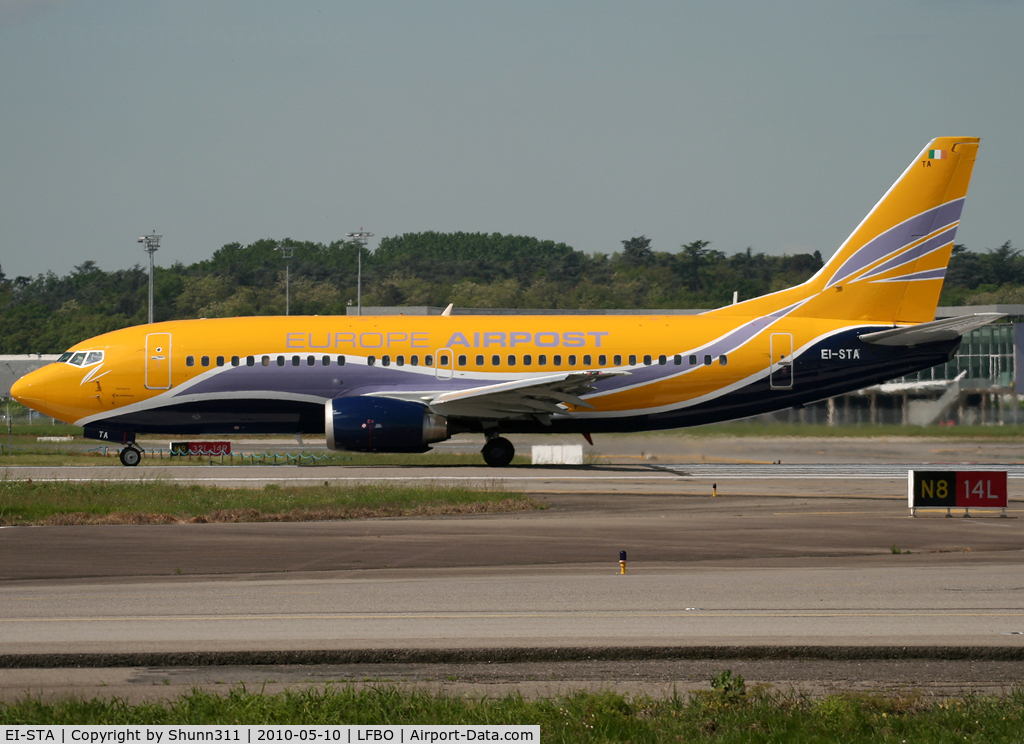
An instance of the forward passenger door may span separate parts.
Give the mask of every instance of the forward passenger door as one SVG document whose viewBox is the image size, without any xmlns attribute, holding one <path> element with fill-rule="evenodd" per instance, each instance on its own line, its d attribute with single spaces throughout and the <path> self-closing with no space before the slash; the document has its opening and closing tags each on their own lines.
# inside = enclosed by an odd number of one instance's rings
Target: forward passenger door
<svg viewBox="0 0 1024 744">
<path fill-rule="evenodd" d="M 155 390 L 165 390 L 171 388 L 171 333 L 151 333 L 146 335 L 145 382 L 145 388 Z"/>
</svg>

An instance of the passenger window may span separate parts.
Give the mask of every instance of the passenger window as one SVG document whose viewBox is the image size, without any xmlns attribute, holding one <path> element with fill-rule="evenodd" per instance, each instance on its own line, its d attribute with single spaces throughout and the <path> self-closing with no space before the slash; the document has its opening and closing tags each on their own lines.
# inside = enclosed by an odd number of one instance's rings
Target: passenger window
<svg viewBox="0 0 1024 744">
<path fill-rule="evenodd" d="M 705 355 L 704 358 L 704 365 L 709 367 L 712 363 L 712 356 L 710 355 Z"/>
<path fill-rule="evenodd" d="M 341 355 L 340 354 L 337 358 L 337 365 L 340 366 L 344 366 L 346 362 L 346 360 L 345 356 Z"/>
<path fill-rule="evenodd" d="M 592 365 L 592 359 L 591 355 L 584 355 L 583 360 L 583 365 L 588 367 Z"/>
<path fill-rule="evenodd" d="M 405 360 L 404 355 L 400 355 L 396 357 L 396 365 L 399 366 L 404 366 L 405 362 Z"/>
<path fill-rule="evenodd" d="M 310 354 L 307 358 L 307 366 L 314 366 L 315 364 L 315 356 L 311 355 Z"/>
<path fill-rule="evenodd" d="M 682 356 L 678 354 L 675 354 L 673 360 L 674 365 L 679 366 L 682 364 Z"/>
<path fill-rule="evenodd" d="M 546 366 L 548 362 L 547 360 L 547 356 L 543 354 L 542 354 L 538 356 L 538 365 L 541 366 Z"/>
<path fill-rule="evenodd" d="M 261 360 L 262 366 L 266 367 L 270 366 L 270 362 L 271 362 L 270 358 L 268 355 L 264 355 Z"/>
<path fill-rule="evenodd" d="M 286 361 L 284 356 L 282 355 L 278 355 L 276 360 L 277 366 L 285 366 Z"/>
<path fill-rule="evenodd" d="M 516 356 L 514 355 L 508 355 L 508 359 L 507 357 L 509 367 L 510 366 L 515 366 L 516 364 Z"/>
<path fill-rule="evenodd" d="M 241 366 L 240 365 L 240 358 L 237 356 L 232 356 L 231 359 L 231 365 L 235 367 Z"/>
<path fill-rule="evenodd" d="M 297 355 L 293 355 L 291 361 L 292 366 L 299 366 L 300 364 L 300 357 Z"/>
<path fill-rule="evenodd" d="M 689 364 L 689 365 L 693 366 L 697 365 L 698 361 L 698 359 L 697 355 L 690 355 L 688 360 Z"/>
<path fill-rule="evenodd" d="M 433 355 L 425 355 L 424 360 L 424 365 L 430 367 L 428 366 L 433 366 L 434 362 L 433 359 Z"/>
<path fill-rule="evenodd" d="M 577 358 L 574 354 L 568 356 L 568 366 L 576 366 L 577 362 Z"/>
<path fill-rule="evenodd" d="M 221 367 L 225 365 L 225 357 L 223 356 L 217 356 L 216 361 L 216 366 Z"/>
<path fill-rule="evenodd" d="M 562 364 L 562 359 L 561 355 L 554 355 L 553 358 L 553 366 L 561 366 Z"/>
<path fill-rule="evenodd" d="M 194 356 L 190 355 L 186 357 L 186 366 L 189 367 L 193 367 L 195 364 L 195 360 Z"/>
<path fill-rule="evenodd" d="M 666 365 L 667 363 L 667 359 L 666 355 L 660 355 L 658 361 L 659 365 Z"/>
<path fill-rule="evenodd" d="M 372 355 L 371 355 L 367 357 L 367 365 L 370 366 L 374 366 L 376 362 L 376 357 Z"/>
<path fill-rule="evenodd" d="M 645 355 L 643 360 L 645 365 L 651 365 L 652 363 L 652 359 L 651 355 Z"/>
<path fill-rule="evenodd" d="M 410 366 L 418 366 L 419 362 L 418 355 L 412 355 L 410 359 Z"/>
<path fill-rule="evenodd" d="M 613 365 L 616 366 L 620 366 L 622 363 L 622 356 L 617 354 L 613 356 Z"/>
<path fill-rule="evenodd" d="M 447 354 L 443 354 L 439 356 L 439 364 L 443 367 L 449 365 L 449 358 Z"/>
<path fill-rule="evenodd" d="M 329 355 L 324 355 L 321 360 L 322 366 L 326 367 L 330 366 L 331 360 Z"/>
<path fill-rule="evenodd" d="M 728 364 L 728 360 L 727 355 L 724 355 L 724 354 L 719 356 L 719 361 L 720 365 L 724 366 Z"/>
<path fill-rule="evenodd" d="M 251 367 L 256 365 L 255 364 L 255 357 L 253 356 L 248 356 L 246 359 L 246 364 Z"/>
<path fill-rule="evenodd" d="M 606 355 L 601 354 L 603 355 L 599 355 L 598 360 L 598 365 L 603 367 L 607 365 L 607 359 Z"/>
<path fill-rule="evenodd" d="M 630 354 L 628 360 L 628 364 L 631 365 L 635 365 L 637 361 L 637 359 L 636 355 Z"/>
<path fill-rule="evenodd" d="M 500 366 L 501 362 L 500 357 L 500 355 L 492 355 L 491 362 L 493 367 L 494 366 Z"/>
<path fill-rule="evenodd" d="M 531 366 L 532 364 L 532 355 L 527 354 L 523 356 L 523 362 L 524 366 Z"/>
<path fill-rule="evenodd" d="M 210 366 L 210 357 L 204 354 L 201 358 L 201 366 L 206 367 Z"/>
<path fill-rule="evenodd" d="M 477 366 L 483 366 L 485 362 L 484 357 L 483 355 L 477 355 L 475 361 Z"/>
<path fill-rule="evenodd" d="M 382 365 L 386 367 L 390 366 L 391 360 L 390 356 L 388 355 L 383 355 L 381 359 Z"/>
<path fill-rule="evenodd" d="M 459 355 L 458 360 L 458 365 L 461 366 L 466 366 L 468 361 L 467 356 L 465 355 Z"/>
</svg>

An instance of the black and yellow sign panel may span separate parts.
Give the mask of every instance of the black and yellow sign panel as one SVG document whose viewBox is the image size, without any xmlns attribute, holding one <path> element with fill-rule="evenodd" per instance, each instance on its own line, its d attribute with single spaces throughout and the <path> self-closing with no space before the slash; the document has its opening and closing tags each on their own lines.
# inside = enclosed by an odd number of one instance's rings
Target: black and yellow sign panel
<svg viewBox="0 0 1024 744">
<path fill-rule="evenodd" d="M 951 508 L 957 506 L 957 471 L 918 471 L 911 471 L 912 475 L 911 492 L 911 507 L 928 507 Z"/>
</svg>

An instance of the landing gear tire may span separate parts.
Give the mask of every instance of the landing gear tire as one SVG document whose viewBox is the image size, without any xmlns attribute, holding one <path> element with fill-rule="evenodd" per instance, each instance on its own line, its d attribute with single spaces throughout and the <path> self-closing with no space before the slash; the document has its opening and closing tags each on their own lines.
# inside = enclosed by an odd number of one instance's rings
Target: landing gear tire
<svg viewBox="0 0 1024 744">
<path fill-rule="evenodd" d="M 500 437 L 495 437 L 487 441 L 482 450 L 482 454 L 487 465 L 494 467 L 507 467 L 512 461 L 515 454 L 515 450 L 513 444 L 507 439 Z"/>
<path fill-rule="evenodd" d="M 119 458 L 122 465 L 132 467 L 136 466 L 140 463 L 142 452 L 134 447 L 126 447 L 119 453 Z"/>
</svg>

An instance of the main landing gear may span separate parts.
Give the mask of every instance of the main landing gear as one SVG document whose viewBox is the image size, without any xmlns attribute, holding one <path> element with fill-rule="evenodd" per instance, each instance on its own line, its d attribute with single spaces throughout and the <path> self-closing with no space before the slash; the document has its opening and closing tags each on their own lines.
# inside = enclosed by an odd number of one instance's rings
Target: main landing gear
<svg viewBox="0 0 1024 744">
<path fill-rule="evenodd" d="M 508 440 L 498 435 L 488 438 L 482 450 L 482 454 L 487 465 L 494 467 L 506 467 L 511 463 L 515 454 L 515 449 L 512 443 Z"/>
<path fill-rule="evenodd" d="M 142 452 L 133 442 L 120 451 L 119 458 L 122 465 L 132 467 L 136 466 L 141 462 Z"/>
</svg>

